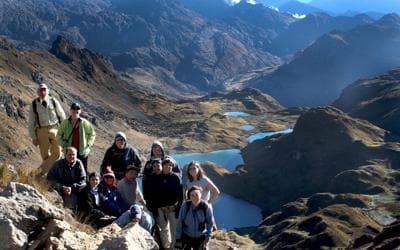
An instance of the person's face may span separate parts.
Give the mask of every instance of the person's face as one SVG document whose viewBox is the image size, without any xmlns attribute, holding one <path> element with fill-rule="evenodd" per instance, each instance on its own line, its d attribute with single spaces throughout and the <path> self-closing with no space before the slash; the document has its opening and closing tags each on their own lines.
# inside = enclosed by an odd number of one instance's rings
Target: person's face
<svg viewBox="0 0 400 250">
<path fill-rule="evenodd" d="M 125 140 L 122 138 L 118 138 L 115 142 L 116 146 L 120 149 L 123 149 L 125 145 Z"/>
<path fill-rule="evenodd" d="M 75 161 L 77 156 L 77 152 L 74 150 L 68 150 L 68 152 L 66 154 L 66 160 L 71 163 Z"/>
<path fill-rule="evenodd" d="M 153 166 L 153 173 L 158 174 L 156 175 L 161 174 L 162 170 L 162 167 L 160 163 L 154 163 Z"/>
<path fill-rule="evenodd" d="M 162 148 L 158 145 L 156 144 L 152 146 L 152 153 L 154 157 L 158 158 L 162 156 Z"/>
<path fill-rule="evenodd" d="M 38 90 L 38 95 L 40 99 L 45 99 L 45 98 L 48 94 L 48 89 L 46 88 L 41 88 L 39 89 Z"/>
<path fill-rule="evenodd" d="M 104 182 L 107 183 L 105 184 L 109 186 L 113 185 L 114 181 L 114 178 L 111 176 L 104 176 Z"/>
<path fill-rule="evenodd" d="M 90 187 L 95 188 L 99 183 L 99 177 L 95 176 L 96 177 L 91 177 L 89 181 Z"/>
<path fill-rule="evenodd" d="M 168 174 L 172 173 L 172 163 L 166 163 L 162 165 L 162 170 L 163 174 Z"/>
<path fill-rule="evenodd" d="M 199 171 L 199 166 L 196 164 L 192 164 L 189 168 L 189 173 L 193 179 L 197 179 L 197 178 Z"/>
<path fill-rule="evenodd" d="M 201 199 L 201 194 L 200 190 L 193 190 L 192 192 L 191 190 L 189 197 L 190 195 L 190 199 L 191 201 L 194 205 L 198 205 L 200 203 Z"/>
<path fill-rule="evenodd" d="M 75 108 L 71 108 L 70 111 L 71 117 L 78 118 L 80 116 L 81 110 L 82 109 L 78 108 L 74 107 Z"/>
<path fill-rule="evenodd" d="M 129 170 L 125 175 L 128 180 L 132 181 L 136 179 L 137 177 L 137 172 L 134 170 Z"/>
</svg>

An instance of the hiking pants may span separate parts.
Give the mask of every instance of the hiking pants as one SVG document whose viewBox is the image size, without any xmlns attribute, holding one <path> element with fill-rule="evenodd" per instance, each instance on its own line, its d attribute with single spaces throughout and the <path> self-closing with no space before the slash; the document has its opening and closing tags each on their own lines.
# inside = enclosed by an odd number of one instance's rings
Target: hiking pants
<svg viewBox="0 0 400 250">
<path fill-rule="evenodd" d="M 205 236 L 203 235 L 198 238 L 194 238 L 190 237 L 185 234 L 183 234 L 182 237 L 182 241 L 183 249 L 186 250 L 192 250 L 190 249 L 197 250 L 203 250 L 204 248 L 204 246 Z"/>
<path fill-rule="evenodd" d="M 47 126 L 39 128 L 36 128 L 37 139 L 38 139 L 41 156 L 43 161 L 40 167 L 42 173 L 47 173 L 55 161 L 59 159 L 61 155 L 61 148 L 58 144 L 56 140 L 57 129 L 57 125 L 53 125 L 51 126 Z"/>
<path fill-rule="evenodd" d="M 169 249 L 173 249 L 175 242 L 176 232 L 176 228 L 177 220 L 175 216 L 175 211 L 176 205 L 171 205 L 173 206 L 169 206 L 158 208 L 158 215 L 156 219 L 157 224 L 160 229 L 160 237 L 163 249 L 164 248 Z"/>
</svg>

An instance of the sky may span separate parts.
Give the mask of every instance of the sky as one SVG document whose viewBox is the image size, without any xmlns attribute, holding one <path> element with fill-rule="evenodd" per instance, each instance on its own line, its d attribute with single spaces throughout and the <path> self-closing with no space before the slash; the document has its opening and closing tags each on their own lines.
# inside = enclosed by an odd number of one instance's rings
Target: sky
<svg viewBox="0 0 400 250">
<path fill-rule="evenodd" d="M 310 0 L 297 0 L 297 1 L 305 3 L 308 3 L 312 1 Z M 230 2 L 236 4 L 234 3 L 238 3 L 242 0 L 230 0 Z M 253 3 L 253 4 L 257 2 L 257 0 L 247 0 L 247 2 Z"/>
</svg>

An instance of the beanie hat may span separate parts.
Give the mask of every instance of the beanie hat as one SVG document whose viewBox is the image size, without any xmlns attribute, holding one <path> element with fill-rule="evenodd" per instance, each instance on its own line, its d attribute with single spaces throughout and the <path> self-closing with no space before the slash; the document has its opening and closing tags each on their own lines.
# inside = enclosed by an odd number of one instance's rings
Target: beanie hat
<svg viewBox="0 0 400 250">
<path fill-rule="evenodd" d="M 142 215 L 142 210 L 140 206 L 136 204 L 135 204 L 131 206 L 130 211 L 130 219 L 135 219 L 135 218 L 140 220 Z"/>
<path fill-rule="evenodd" d="M 105 170 L 104 169 L 103 178 L 107 176 L 110 176 L 114 178 L 115 180 L 115 175 L 113 171 L 110 166 L 107 166 Z"/>
<path fill-rule="evenodd" d="M 118 139 L 122 138 L 123 139 L 126 141 L 127 141 L 125 133 L 124 133 L 120 131 L 116 133 L 115 137 L 115 141 Z"/>
</svg>

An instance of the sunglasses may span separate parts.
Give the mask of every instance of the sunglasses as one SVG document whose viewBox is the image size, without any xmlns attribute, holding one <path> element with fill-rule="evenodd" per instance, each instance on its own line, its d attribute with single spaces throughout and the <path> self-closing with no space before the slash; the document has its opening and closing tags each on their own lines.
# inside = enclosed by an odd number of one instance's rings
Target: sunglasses
<svg viewBox="0 0 400 250">
<path fill-rule="evenodd" d="M 74 108 L 71 108 L 71 110 L 80 110 L 80 108 L 78 107 Z"/>
</svg>

